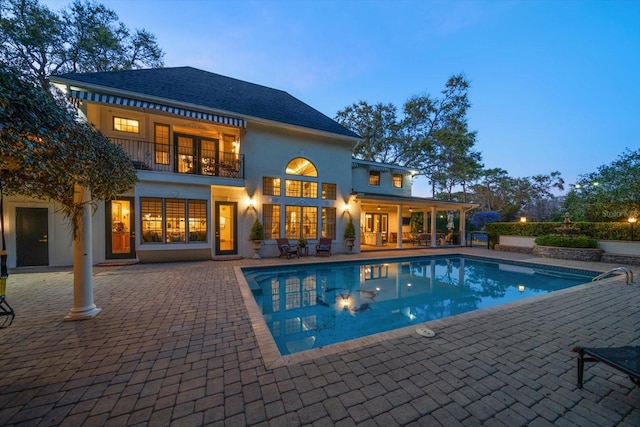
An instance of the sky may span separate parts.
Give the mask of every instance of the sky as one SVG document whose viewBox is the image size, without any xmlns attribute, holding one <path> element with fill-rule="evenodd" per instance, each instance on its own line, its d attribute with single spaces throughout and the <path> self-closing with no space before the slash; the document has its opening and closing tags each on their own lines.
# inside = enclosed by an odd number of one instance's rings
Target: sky
<svg viewBox="0 0 640 427">
<path fill-rule="evenodd" d="M 469 130 L 477 131 L 476 151 L 481 152 L 484 168 L 503 168 L 511 177 L 525 177 L 560 171 L 567 188 L 583 174 L 595 172 L 599 166 L 609 164 L 626 151 L 640 148 L 638 125 L 640 121 L 640 1 L 632 0 L 484 0 L 172 0 L 107 0 L 97 1 L 113 10 L 127 27 L 149 30 L 165 53 L 165 67 L 189 66 L 285 91 L 333 119 L 337 112 L 358 101 L 396 105 L 401 115 L 403 103 L 413 95 L 439 96 L 449 77 L 462 72 L 471 83 L 469 98 L 472 105 L 468 115 Z M 425 179 L 416 180 L 412 189 L 415 196 L 432 196 Z M 70 1 L 40 0 L 55 12 L 69 5 Z"/>
</svg>

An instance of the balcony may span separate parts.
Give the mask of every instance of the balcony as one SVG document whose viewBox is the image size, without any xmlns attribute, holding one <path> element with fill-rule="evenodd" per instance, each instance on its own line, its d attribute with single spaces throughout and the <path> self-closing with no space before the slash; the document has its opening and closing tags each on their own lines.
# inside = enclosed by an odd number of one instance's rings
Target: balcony
<svg viewBox="0 0 640 427">
<path fill-rule="evenodd" d="M 190 174 L 238 179 L 244 179 L 244 154 L 203 149 L 195 150 L 190 147 L 178 147 L 167 144 L 157 144 L 153 142 L 115 138 L 109 138 L 113 143 L 121 147 L 131 158 L 133 164 L 136 169 L 171 173 Z"/>
</svg>

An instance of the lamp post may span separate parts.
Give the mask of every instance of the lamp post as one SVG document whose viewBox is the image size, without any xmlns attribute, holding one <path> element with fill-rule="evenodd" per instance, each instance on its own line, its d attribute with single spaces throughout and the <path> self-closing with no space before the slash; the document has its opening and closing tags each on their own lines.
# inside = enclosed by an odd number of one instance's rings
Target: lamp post
<svg viewBox="0 0 640 427">
<path fill-rule="evenodd" d="M 631 239 L 632 242 L 634 239 L 634 225 L 638 219 L 634 216 L 628 218 L 628 221 L 630 225 Z"/>
</svg>

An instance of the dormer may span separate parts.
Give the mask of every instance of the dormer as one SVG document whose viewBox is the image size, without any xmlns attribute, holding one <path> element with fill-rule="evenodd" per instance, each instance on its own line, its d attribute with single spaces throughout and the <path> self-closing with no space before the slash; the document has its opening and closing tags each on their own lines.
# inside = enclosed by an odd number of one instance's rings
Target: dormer
<svg viewBox="0 0 640 427">
<path fill-rule="evenodd" d="M 352 158 L 352 186 L 354 192 L 381 194 L 407 197 L 411 196 L 412 177 L 416 175 L 417 171 L 413 169 L 401 166 L 358 159 Z"/>
</svg>

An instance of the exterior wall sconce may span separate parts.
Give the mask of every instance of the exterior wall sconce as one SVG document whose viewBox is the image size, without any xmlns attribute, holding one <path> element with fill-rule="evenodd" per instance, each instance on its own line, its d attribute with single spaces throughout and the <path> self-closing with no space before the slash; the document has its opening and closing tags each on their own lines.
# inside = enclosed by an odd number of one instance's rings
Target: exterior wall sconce
<svg viewBox="0 0 640 427">
<path fill-rule="evenodd" d="M 519 285 L 518 286 L 518 291 L 521 292 L 521 293 L 525 291 L 525 286 L 521 284 Z"/>
<path fill-rule="evenodd" d="M 521 218 L 520 216 L 520 222 L 522 223 L 526 223 L 527 221 L 527 220 L 526 216 L 522 216 Z"/>
<path fill-rule="evenodd" d="M 253 198 L 251 196 L 248 200 L 248 206 L 251 208 L 255 207 L 255 202 Z"/>
<path fill-rule="evenodd" d="M 350 207 L 348 203 L 344 203 L 343 208 L 344 211 L 348 213 L 349 213 Z"/>
</svg>

